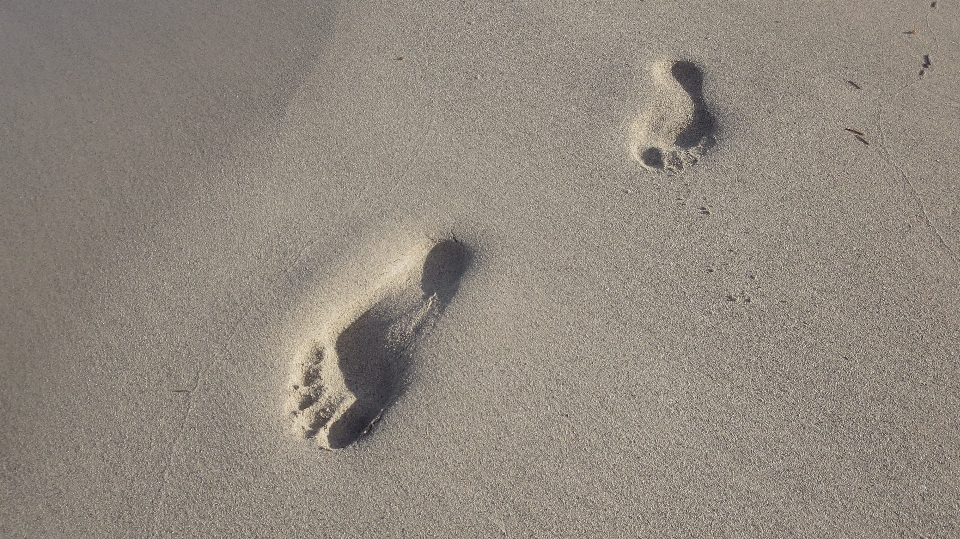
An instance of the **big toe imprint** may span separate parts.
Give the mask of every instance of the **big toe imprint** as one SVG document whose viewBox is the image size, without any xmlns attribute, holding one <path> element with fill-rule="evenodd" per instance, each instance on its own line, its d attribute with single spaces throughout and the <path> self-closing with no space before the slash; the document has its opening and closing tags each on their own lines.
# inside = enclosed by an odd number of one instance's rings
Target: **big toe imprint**
<svg viewBox="0 0 960 539">
<path fill-rule="evenodd" d="M 423 245 L 399 262 L 382 283 L 360 298 L 356 306 L 341 313 L 340 322 L 334 324 L 322 335 L 312 340 L 304 353 L 295 363 L 287 405 L 295 433 L 306 438 L 314 438 L 324 449 L 338 449 L 348 446 L 366 433 L 399 394 L 410 359 L 411 346 L 431 326 L 457 291 L 463 274 L 470 263 L 471 255 L 464 245 L 452 239 Z"/>
<path fill-rule="evenodd" d="M 715 122 L 704 101 L 702 93 L 703 74 L 696 65 L 687 61 L 668 61 L 655 64 L 652 71 L 655 84 L 654 91 L 646 105 L 631 126 L 629 143 L 632 156 L 647 170 L 681 172 L 684 168 L 697 162 L 698 158 L 715 145 Z"/>
</svg>

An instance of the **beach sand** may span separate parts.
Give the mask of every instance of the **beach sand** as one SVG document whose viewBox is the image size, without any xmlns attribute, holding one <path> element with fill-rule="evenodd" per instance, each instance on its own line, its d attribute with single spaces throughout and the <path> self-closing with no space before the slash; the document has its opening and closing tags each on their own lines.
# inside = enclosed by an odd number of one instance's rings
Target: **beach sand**
<svg viewBox="0 0 960 539">
<path fill-rule="evenodd" d="M 141 5 L 115 2 L 7 2 L 0 6 L 0 405 L 0 537 L 957 537 L 960 532 L 960 11 L 958 2 L 681 2 L 673 1 L 424 3 L 161 2 Z M 366 406 L 349 437 L 324 438 L 331 431 L 353 398 Z M 455 245 L 455 257 L 432 249 Z"/>
</svg>

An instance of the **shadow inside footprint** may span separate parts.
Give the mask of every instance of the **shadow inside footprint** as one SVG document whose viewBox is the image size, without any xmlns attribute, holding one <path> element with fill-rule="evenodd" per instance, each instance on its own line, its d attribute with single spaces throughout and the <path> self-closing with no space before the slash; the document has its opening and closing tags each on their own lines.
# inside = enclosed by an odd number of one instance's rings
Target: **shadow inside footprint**
<svg viewBox="0 0 960 539">
<path fill-rule="evenodd" d="M 654 169 L 663 169 L 665 165 L 663 157 L 663 153 L 659 148 L 651 147 L 644 150 L 640 155 L 641 161 L 648 167 Z"/>
<path fill-rule="evenodd" d="M 689 96 L 694 106 L 692 121 L 684 130 L 677 135 L 675 143 L 677 147 L 688 149 L 698 146 L 711 147 L 713 143 L 714 120 L 707 108 L 703 96 L 702 88 L 703 82 L 703 75 L 701 71 L 694 63 L 687 61 L 676 61 L 671 68 L 671 74 Z"/>
<path fill-rule="evenodd" d="M 424 260 L 420 285 L 421 291 L 420 297 L 404 301 L 407 291 L 401 293 L 401 298 L 387 298 L 370 309 L 343 331 L 336 341 L 336 350 L 345 385 L 357 400 L 329 427 L 329 445 L 332 450 L 346 447 L 362 436 L 379 417 L 383 410 L 399 396 L 409 363 L 408 350 L 422 332 L 436 319 L 458 290 L 461 278 L 471 262 L 472 255 L 464 245 L 454 240 L 442 240 L 433 247 Z"/>
<path fill-rule="evenodd" d="M 469 266 L 472 256 L 468 249 L 461 243 L 455 240 L 444 240 L 437 243 L 426 256 L 423 267 L 421 286 L 424 301 L 435 294 L 441 309 L 449 302 L 459 289 L 460 279 Z"/>
</svg>

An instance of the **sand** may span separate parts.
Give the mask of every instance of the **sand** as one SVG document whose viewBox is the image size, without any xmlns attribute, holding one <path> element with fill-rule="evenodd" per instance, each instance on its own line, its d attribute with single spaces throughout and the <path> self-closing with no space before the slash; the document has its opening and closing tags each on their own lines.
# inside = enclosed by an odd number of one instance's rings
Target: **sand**
<svg viewBox="0 0 960 539">
<path fill-rule="evenodd" d="M 558 537 L 954 537 L 960 535 L 960 60 L 960 5 L 956 2 L 689 3 L 668 1 L 420 3 L 164 2 L 7 2 L 0 6 L 0 408 L 0 537 Z M 370 404 L 352 433 L 330 452 L 289 406 L 304 348 L 354 358 L 350 373 L 327 361 L 322 368 L 341 382 L 316 385 L 315 397 Z M 469 254 L 451 286 L 439 286 L 425 251 L 453 241 Z M 402 374 L 365 385 L 363 371 L 395 358 Z"/>
</svg>

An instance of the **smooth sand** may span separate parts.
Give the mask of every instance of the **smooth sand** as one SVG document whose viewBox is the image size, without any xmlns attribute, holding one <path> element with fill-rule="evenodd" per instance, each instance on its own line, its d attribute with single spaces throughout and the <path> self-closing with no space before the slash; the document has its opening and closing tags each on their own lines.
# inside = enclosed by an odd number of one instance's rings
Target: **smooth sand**
<svg viewBox="0 0 960 539">
<path fill-rule="evenodd" d="M 877 537 L 960 536 L 960 236 L 960 8 L 956 2 L 711 2 L 497 2 L 469 8 L 456 3 L 327 2 L 315 8 L 289 2 L 5 2 L 0 9 L 0 365 L 0 537 L 414 537 L 418 536 Z M 367 436 L 334 453 L 291 434 L 284 406 L 294 347 L 329 315 L 355 303 L 413 244 L 453 235 L 470 247 L 474 258 L 440 319 L 414 346 L 404 391 Z M 702 99 L 715 121 L 716 145 L 678 175 L 646 170 L 631 157 L 631 126 L 657 93 L 653 66 L 683 59 L 703 71 Z"/>
</svg>

